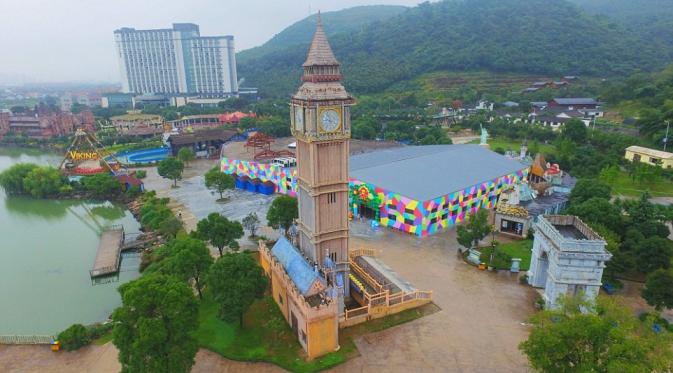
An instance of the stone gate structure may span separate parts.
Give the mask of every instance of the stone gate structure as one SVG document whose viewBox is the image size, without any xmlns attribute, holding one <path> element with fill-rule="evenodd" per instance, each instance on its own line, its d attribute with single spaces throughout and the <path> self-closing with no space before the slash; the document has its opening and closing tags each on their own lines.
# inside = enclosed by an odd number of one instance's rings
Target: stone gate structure
<svg viewBox="0 0 673 373">
<path fill-rule="evenodd" d="M 539 218 L 534 227 L 535 235 L 530 269 L 528 273 L 529 284 L 536 287 L 545 289 L 543 296 L 546 308 L 557 308 L 559 296 L 584 294 L 587 299 L 594 300 L 598 293 L 605 264 L 612 256 L 605 248 L 606 242 L 576 216 L 558 215 L 547 215 Z"/>
</svg>

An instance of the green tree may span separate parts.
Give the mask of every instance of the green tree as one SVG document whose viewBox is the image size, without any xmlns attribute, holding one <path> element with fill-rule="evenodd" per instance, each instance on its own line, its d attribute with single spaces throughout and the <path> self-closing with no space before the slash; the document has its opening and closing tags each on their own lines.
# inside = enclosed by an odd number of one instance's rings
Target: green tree
<svg viewBox="0 0 673 373">
<path fill-rule="evenodd" d="M 214 167 L 205 174 L 205 184 L 207 188 L 219 193 L 221 201 L 223 198 L 223 192 L 228 189 L 234 189 L 234 181 L 233 177 L 222 172 L 218 167 Z"/>
<path fill-rule="evenodd" d="M 85 177 L 81 181 L 85 189 L 96 197 L 100 198 L 113 196 L 122 192 L 121 185 L 118 179 L 112 175 L 107 173 L 102 173 Z"/>
<path fill-rule="evenodd" d="M 652 184 L 657 182 L 661 180 L 662 169 L 658 166 L 654 166 L 641 163 L 637 162 L 630 165 L 629 170 L 629 174 L 632 180 L 638 184 L 642 188 L 648 187 Z"/>
<path fill-rule="evenodd" d="M 484 209 L 480 209 L 476 214 L 468 215 L 466 223 L 457 227 L 457 239 L 458 243 L 468 249 L 476 247 L 481 240 L 489 233 L 491 232 L 491 225 L 488 224 L 488 212 Z"/>
<path fill-rule="evenodd" d="M 185 147 L 183 147 L 178 151 L 177 158 L 179 160 L 184 164 L 188 166 L 189 162 L 193 161 L 196 157 L 195 153 L 194 153 L 193 149 Z"/>
<path fill-rule="evenodd" d="M 183 223 L 171 214 L 162 220 L 158 223 L 157 230 L 163 235 L 168 237 L 173 238 L 183 229 Z"/>
<path fill-rule="evenodd" d="M 217 213 L 211 213 L 204 219 L 200 220 L 197 224 L 196 236 L 200 238 L 208 241 L 219 250 L 220 257 L 222 256 L 224 247 L 227 246 L 234 248 L 236 240 L 244 236 L 243 228 L 240 222 L 236 221 L 231 221 Z"/>
<path fill-rule="evenodd" d="M 113 342 L 119 351 L 119 360 L 122 366 L 122 372 L 162 372 L 181 373 L 190 371 L 199 346 L 193 335 L 198 326 L 198 305 L 192 289 L 186 284 L 175 277 L 158 274 L 150 274 L 120 286 L 119 291 L 122 298 L 122 305 L 113 312 L 112 319 L 116 324 L 113 331 Z"/>
<path fill-rule="evenodd" d="M 186 282 L 193 284 L 199 294 L 199 298 L 202 298 L 202 291 L 205 285 L 207 276 L 213 263 L 213 259 L 208 248 L 204 242 L 198 239 L 187 236 L 181 236 L 165 245 L 157 251 L 157 255 L 163 259 L 147 269 L 149 273 L 157 271 L 167 275 L 172 275 Z"/>
<path fill-rule="evenodd" d="M 24 180 L 29 173 L 39 167 L 34 164 L 19 163 L 0 173 L 0 185 L 8 195 L 18 195 L 28 193 L 24 186 Z"/>
<path fill-rule="evenodd" d="M 598 197 L 593 197 L 578 204 L 573 204 L 566 210 L 567 214 L 579 216 L 584 222 L 592 224 L 596 223 L 603 225 L 609 229 L 616 232 L 620 232 L 624 224 L 621 208 L 613 204 L 608 200 Z"/>
<path fill-rule="evenodd" d="M 297 200 L 291 196 L 282 195 L 274 199 L 267 213 L 267 224 L 276 229 L 283 228 L 285 236 L 287 236 L 289 228 L 293 225 L 294 220 L 298 218 L 298 209 Z"/>
<path fill-rule="evenodd" d="M 62 347 L 67 351 L 73 351 L 78 349 L 90 343 L 91 341 L 88 330 L 81 324 L 73 324 L 58 335 L 58 339 Z"/>
<path fill-rule="evenodd" d="M 212 267 L 209 278 L 209 289 L 220 309 L 219 315 L 223 320 L 231 322 L 238 320 L 240 326 L 243 326 L 243 315 L 256 299 L 262 297 L 268 282 L 261 267 L 257 263 L 252 256 L 246 253 L 228 253 L 218 259 Z"/>
<path fill-rule="evenodd" d="M 572 190 L 569 199 L 571 205 L 579 204 L 587 200 L 595 197 L 610 200 L 611 196 L 611 188 L 609 184 L 595 179 L 579 179 Z"/>
<path fill-rule="evenodd" d="M 164 178 L 168 179 L 173 180 L 175 186 L 177 186 L 177 180 L 180 180 L 182 178 L 182 174 L 184 170 L 184 164 L 179 160 L 173 157 L 169 157 L 159 162 L 158 167 L 158 174 Z"/>
<path fill-rule="evenodd" d="M 637 264 L 639 270 L 645 273 L 649 273 L 661 268 L 666 269 L 670 268 L 673 255 L 673 249 L 671 246 L 671 241 L 661 237 L 656 236 L 652 237 L 648 237 L 638 243 L 637 250 Z"/>
<path fill-rule="evenodd" d="M 25 191 L 35 198 L 43 198 L 57 194 L 65 182 L 65 178 L 56 168 L 50 167 L 37 167 L 28 173 L 23 180 L 23 184 Z"/>
<path fill-rule="evenodd" d="M 582 144 L 586 143 L 588 130 L 585 124 L 581 120 L 577 119 L 572 119 L 565 123 L 561 131 L 562 137 L 567 138 L 577 144 Z"/>
<path fill-rule="evenodd" d="M 670 348 L 671 340 L 671 333 L 667 332 L 656 334 L 649 323 L 642 323 L 633 316 L 633 311 L 626 306 L 619 304 L 613 299 L 599 297 L 596 306 L 574 299 L 562 299 L 560 309 L 541 311 L 531 319 L 533 328 L 527 341 L 522 342 L 519 347 L 527 356 L 532 367 L 541 372 L 549 373 L 600 372 L 620 372 L 631 373 L 661 371 L 667 371 L 673 368 L 673 354 Z"/>
<path fill-rule="evenodd" d="M 259 218 L 255 212 L 252 212 L 242 219 L 242 224 L 244 228 L 250 231 L 250 235 L 251 237 L 255 237 L 256 230 L 258 229 L 260 222 Z"/>
<path fill-rule="evenodd" d="M 619 166 L 615 165 L 611 165 L 603 168 L 600 173 L 599 178 L 600 181 L 608 185 L 614 183 L 617 179 L 619 177 L 620 171 Z"/>
<path fill-rule="evenodd" d="M 656 310 L 660 311 L 664 308 L 673 308 L 673 273 L 671 270 L 659 269 L 649 274 L 648 274 L 645 287 L 642 291 L 642 297 L 646 300 L 649 305 L 654 306 Z"/>
</svg>

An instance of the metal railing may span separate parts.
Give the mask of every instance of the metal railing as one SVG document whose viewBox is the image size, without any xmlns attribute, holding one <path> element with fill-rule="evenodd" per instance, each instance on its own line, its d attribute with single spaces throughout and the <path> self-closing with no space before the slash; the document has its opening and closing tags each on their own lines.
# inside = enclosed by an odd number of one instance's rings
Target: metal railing
<svg viewBox="0 0 673 373">
<path fill-rule="evenodd" d="M 20 345 L 37 344 L 51 344 L 53 336 L 41 335 L 0 335 L 0 344 Z"/>
</svg>

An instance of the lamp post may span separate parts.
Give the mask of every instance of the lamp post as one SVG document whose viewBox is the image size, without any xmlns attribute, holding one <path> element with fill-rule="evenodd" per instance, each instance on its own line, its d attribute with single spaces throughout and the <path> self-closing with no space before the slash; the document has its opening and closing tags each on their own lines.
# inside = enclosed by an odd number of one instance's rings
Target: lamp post
<svg viewBox="0 0 673 373">
<path fill-rule="evenodd" d="M 496 246 L 495 235 L 496 230 L 495 225 L 491 225 L 490 228 L 492 239 L 491 244 L 492 248 L 489 261 L 489 265 L 490 267 L 494 267 L 492 262 L 493 260 L 494 255 Z"/>
</svg>

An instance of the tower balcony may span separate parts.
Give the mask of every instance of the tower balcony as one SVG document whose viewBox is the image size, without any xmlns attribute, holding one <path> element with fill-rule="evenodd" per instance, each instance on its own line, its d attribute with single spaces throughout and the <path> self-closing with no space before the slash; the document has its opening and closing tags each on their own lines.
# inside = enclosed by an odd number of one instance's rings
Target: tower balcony
<svg viewBox="0 0 673 373">
<path fill-rule="evenodd" d="M 339 74 L 308 74 L 302 76 L 302 81 L 305 82 L 311 82 L 315 83 L 320 82 L 334 82 L 341 81 L 343 75 Z"/>
</svg>

